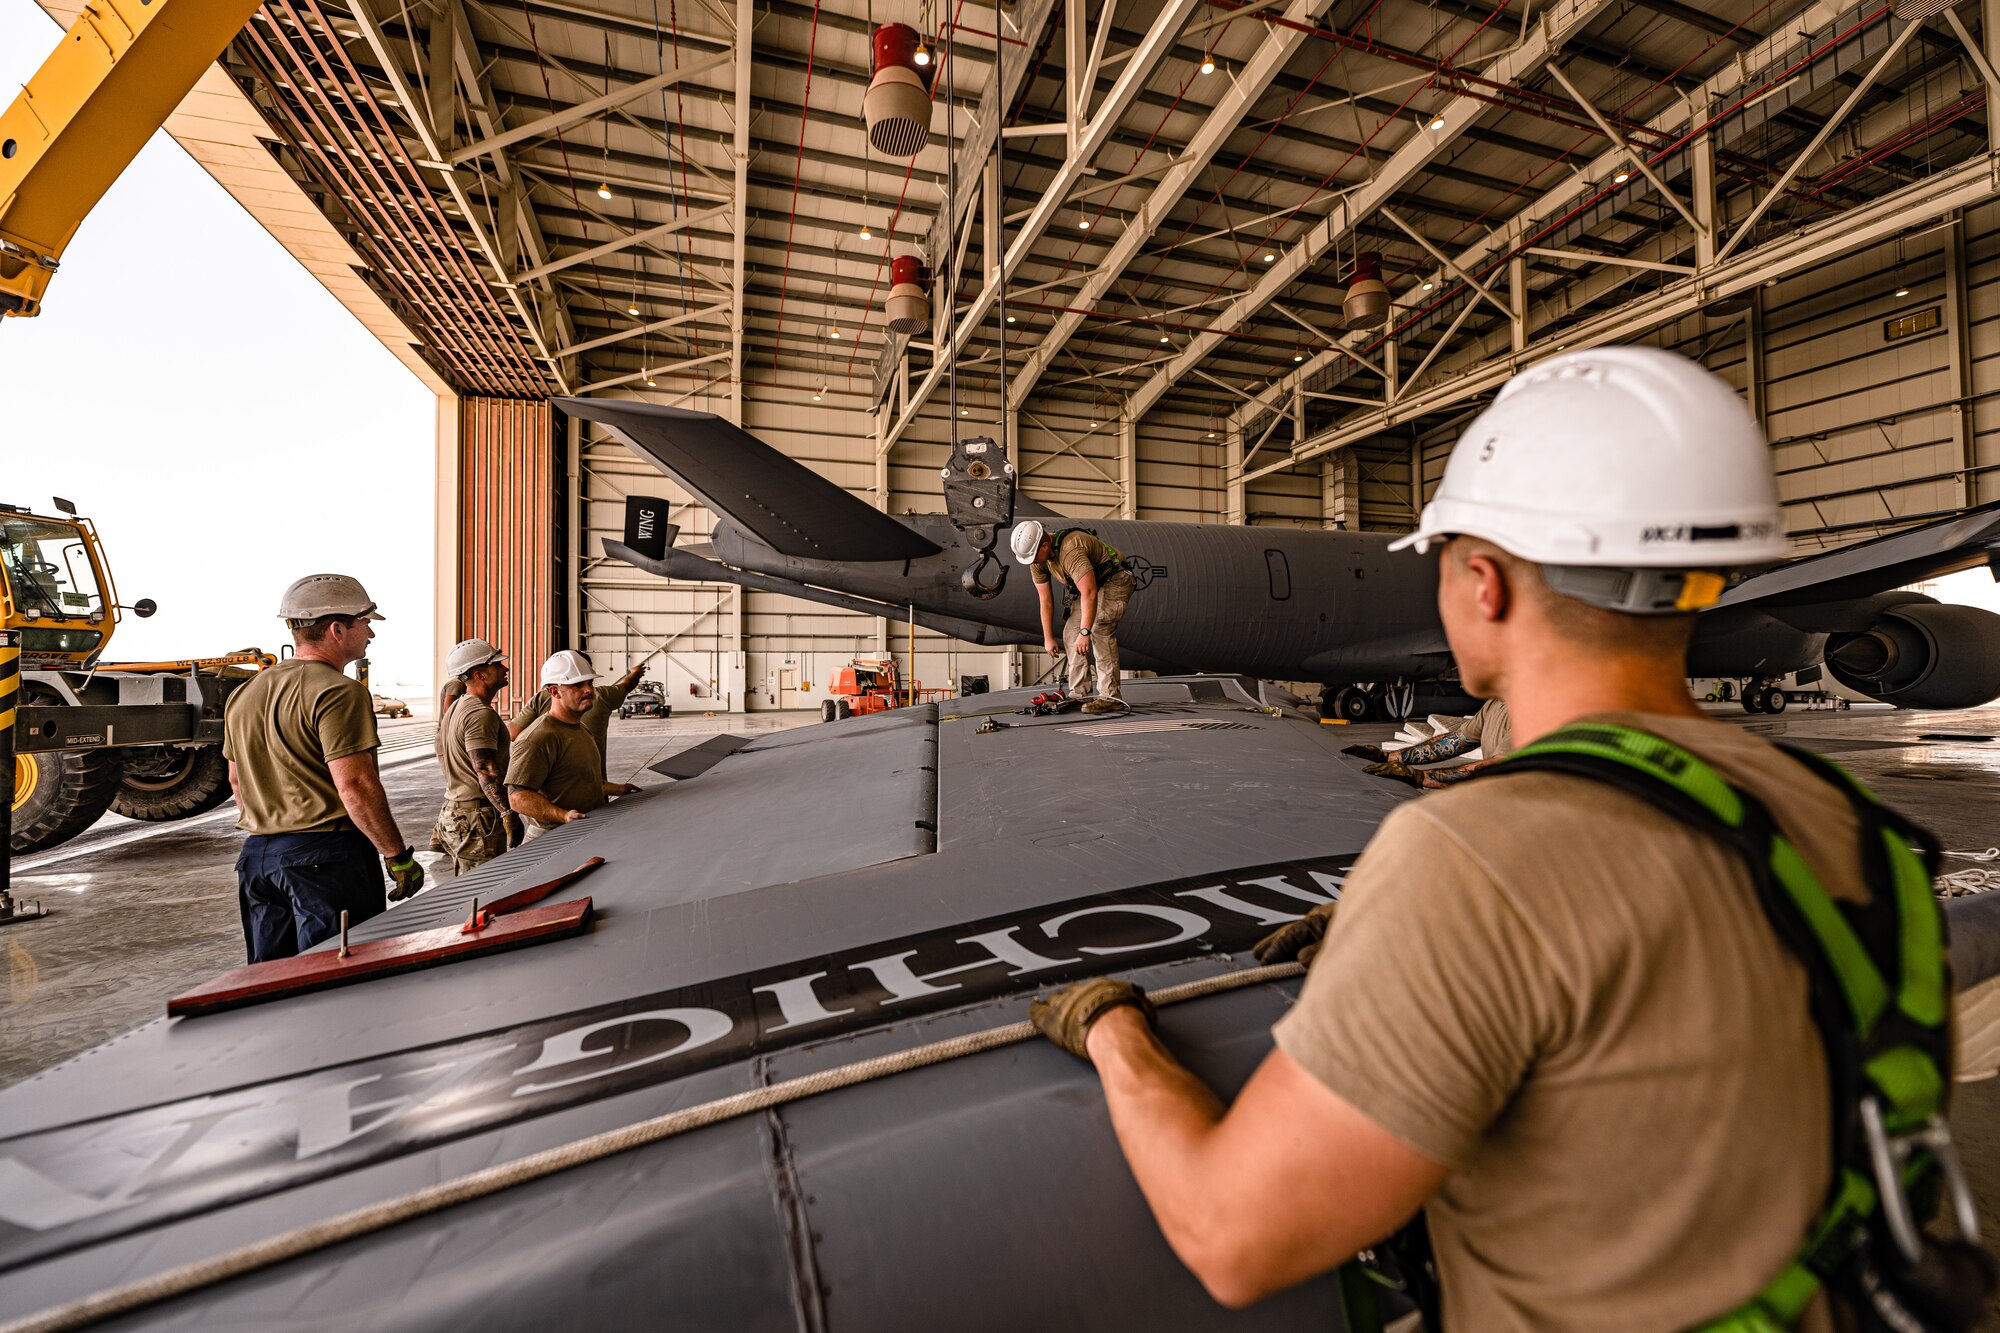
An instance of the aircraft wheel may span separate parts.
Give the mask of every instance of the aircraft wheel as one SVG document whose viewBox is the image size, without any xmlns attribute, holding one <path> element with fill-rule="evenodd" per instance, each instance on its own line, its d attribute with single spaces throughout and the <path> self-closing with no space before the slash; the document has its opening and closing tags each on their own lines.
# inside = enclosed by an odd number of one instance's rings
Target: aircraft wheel
<svg viewBox="0 0 2000 1333">
<path fill-rule="evenodd" d="M 845 719 L 852 716 L 852 708 L 850 702 L 845 698 L 841 698 L 834 701 L 834 715 L 836 720 Z"/>
<path fill-rule="evenodd" d="M 1763 691 L 1762 706 L 1762 711 L 1768 714 L 1778 714 L 1784 712 L 1788 703 L 1788 697 L 1782 688 L 1774 686 Z"/>
<path fill-rule="evenodd" d="M 1371 698 L 1365 690 L 1349 685 L 1337 692 L 1334 701 L 1334 714 L 1351 722 L 1358 722 L 1366 720 L 1371 710 Z"/>
<path fill-rule="evenodd" d="M 836 719 L 836 705 L 834 699 L 821 700 L 820 707 L 820 717 L 822 722 L 830 722 Z"/>
<path fill-rule="evenodd" d="M 1740 696 L 1740 705 L 1745 712 L 1755 714 L 1763 711 L 1763 698 L 1764 690 L 1754 684 L 1743 689 Z"/>
<path fill-rule="evenodd" d="M 154 746 L 125 751 L 120 782 L 110 808 L 131 819 L 157 822 L 185 819 L 215 808 L 231 797 L 226 760 L 219 745 L 188 747 Z"/>
</svg>

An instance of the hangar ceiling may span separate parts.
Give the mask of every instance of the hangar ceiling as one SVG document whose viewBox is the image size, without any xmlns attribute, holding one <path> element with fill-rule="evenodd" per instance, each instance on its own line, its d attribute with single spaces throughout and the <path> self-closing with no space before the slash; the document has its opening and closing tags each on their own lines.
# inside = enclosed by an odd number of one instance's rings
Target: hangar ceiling
<svg viewBox="0 0 2000 1333">
<path fill-rule="evenodd" d="M 1655 327 L 1762 277 L 1774 245 L 1793 242 L 1787 274 L 1849 244 L 1862 218 L 1883 234 L 1955 208 L 1985 158 L 1987 75 L 1957 14 L 1906 23 L 1888 5 L 1704 0 L 1001 0 L 321 0 L 269 0 L 225 61 L 276 131 L 270 148 L 365 259 L 367 281 L 404 319 L 439 375 L 463 392 L 504 397 L 649 389 L 666 398 L 799 390 L 880 414 L 878 435 L 892 444 L 946 382 L 937 343 L 959 348 L 956 392 L 989 410 L 1055 398 L 1195 414 L 1246 437 L 1252 475 L 1420 415 L 1451 410 L 1474 370 L 1628 308 Z M 927 145 L 908 160 L 874 150 L 861 119 L 874 25 L 910 22 L 935 50 L 936 101 Z M 884 327 L 890 257 L 919 253 L 955 293 L 956 322 L 906 340 Z M 1377 253 L 1395 304 L 1386 328 L 1345 331 L 1340 298 L 1360 253 Z M 1004 254 L 1006 325 L 989 273 Z"/>
</svg>

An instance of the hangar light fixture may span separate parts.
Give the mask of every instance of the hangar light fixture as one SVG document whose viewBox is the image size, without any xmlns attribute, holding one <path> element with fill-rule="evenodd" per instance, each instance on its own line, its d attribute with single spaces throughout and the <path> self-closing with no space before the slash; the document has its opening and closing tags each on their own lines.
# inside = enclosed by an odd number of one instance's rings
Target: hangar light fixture
<svg viewBox="0 0 2000 1333">
<path fill-rule="evenodd" d="M 1295 351 L 1292 359 L 1294 363 L 1301 363 L 1305 358 L 1302 351 Z"/>
<path fill-rule="evenodd" d="M 649 374 L 645 380 L 645 385 L 648 387 L 656 387 L 656 380 L 651 376 Z"/>
<path fill-rule="evenodd" d="M 1434 289 L 1435 285 L 1433 280 L 1426 278 L 1421 285 L 1421 290 L 1427 292 Z"/>
<path fill-rule="evenodd" d="M 1005 322 L 1010 325 L 1017 322 L 1016 316 L 1009 314 L 1006 318 Z"/>
<path fill-rule="evenodd" d="M 1091 222 L 1088 216 L 1080 213 L 1079 215 L 1078 226 L 1080 230 L 1087 230 L 1091 227 Z"/>
<path fill-rule="evenodd" d="M 865 241 L 872 239 L 872 232 L 865 220 L 861 225 L 858 232 L 859 238 Z"/>
<path fill-rule="evenodd" d="M 1161 344 L 1170 344 L 1170 336 L 1166 333 L 1163 332 L 1158 339 Z"/>
<path fill-rule="evenodd" d="M 1205 54 L 1198 71 L 1204 76 L 1213 74 L 1217 67 L 1212 52 Z"/>
<path fill-rule="evenodd" d="M 1206 438 L 1213 439 L 1216 437 L 1216 431 L 1211 430 L 1206 433 Z"/>
<path fill-rule="evenodd" d="M 600 183 L 597 189 L 597 194 L 600 199 L 608 201 L 614 196 L 608 183 Z"/>
<path fill-rule="evenodd" d="M 961 407 L 959 414 L 962 417 L 969 417 L 971 414 L 969 408 Z"/>
<path fill-rule="evenodd" d="M 1631 177 L 1631 173 L 1628 169 L 1621 167 L 1614 175 L 1613 180 L 1615 184 L 1621 185 L 1629 181 Z"/>
<path fill-rule="evenodd" d="M 1268 264 L 1275 263 L 1277 256 L 1275 251 L 1267 250 L 1262 257 L 1264 263 Z"/>
<path fill-rule="evenodd" d="M 837 327 L 829 328 L 828 337 L 832 340 L 837 341 L 841 339 L 841 332 Z"/>
<path fill-rule="evenodd" d="M 627 312 L 629 316 L 637 316 L 641 313 L 635 302 L 628 303 Z"/>
<path fill-rule="evenodd" d="M 1446 117 L 1441 113 L 1437 113 L 1432 117 L 1428 123 L 1428 128 L 1433 131 L 1440 131 L 1446 127 Z"/>
<path fill-rule="evenodd" d="M 1902 298 L 1907 297 L 1911 294 L 1911 290 L 1907 284 L 1900 284 L 1894 295 L 1898 298 Z"/>
<path fill-rule="evenodd" d="M 921 67 L 928 66 L 932 60 L 932 55 L 927 45 L 920 39 L 912 57 L 915 64 Z"/>
<path fill-rule="evenodd" d="M 1906 281 L 1900 277 L 1900 271 L 1903 266 L 1904 257 L 1903 238 L 1898 236 L 1896 246 L 1896 261 L 1899 274 L 1898 287 L 1894 295 L 1897 299 L 1907 297 L 1912 293 Z"/>
<path fill-rule="evenodd" d="M 822 385 L 812 394 L 812 401 L 817 402 L 821 402 L 826 391 L 826 387 Z"/>
</svg>

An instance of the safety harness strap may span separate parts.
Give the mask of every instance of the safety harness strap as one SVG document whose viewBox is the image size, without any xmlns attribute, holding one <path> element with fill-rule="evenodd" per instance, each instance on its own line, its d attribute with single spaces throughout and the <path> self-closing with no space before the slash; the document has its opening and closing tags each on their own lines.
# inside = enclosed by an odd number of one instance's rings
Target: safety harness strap
<svg viewBox="0 0 2000 1333">
<path fill-rule="evenodd" d="M 1071 527 L 1054 530 L 1049 536 L 1053 543 L 1050 567 L 1056 570 L 1063 540 L 1069 535 L 1080 532 L 1093 537 L 1110 553 L 1111 559 L 1107 562 L 1094 564 L 1093 568 L 1100 585 L 1106 580 L 1129 569 L 1129 561 L 1114 547 L 1099 536 L 1094 529 L 1082 527 Z"/>
<path fill-rule="evenodd" d="M 1613 725 L 1585 724 L 1564 729 L 1530 745 L 1487 772 L 1568 772 L 1612 785 L 1721 840 L 1742 854 L 1769 920 L 1808 973 L 1812 1012 L 1826 1052 L 1834 1126 L 1834 1170 L 1828 1197 L 1797 1258 L 1744 1306 L 1702 1327 L 1701 1333 L 1768 1333 L 1792 1327 L 1826 1284 L 1865 1240 L 1880 1203 L 1859 1126 L 1862 1100 L 1875 1098 L 1890 1133 L 1911 1133 L 1931 1121 L 1943 1106 L 1949 1060 L 1942 919 L 1930 886 L 1935 842 L 1884 807 L 1844 770 L 1817 755 L 1787 751 L 1846 795 L 1861 827 L 1861 858 L 1871 902 L 1851 905 L 1833 899 L 1760 803 L 1685 749 L 1648 733 Z"/>
</svg>

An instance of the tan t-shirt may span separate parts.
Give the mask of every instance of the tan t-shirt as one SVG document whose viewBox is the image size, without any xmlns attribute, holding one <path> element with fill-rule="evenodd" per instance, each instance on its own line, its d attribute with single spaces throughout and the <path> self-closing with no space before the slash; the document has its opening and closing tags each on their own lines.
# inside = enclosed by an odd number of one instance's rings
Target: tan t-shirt
<svg viewBox="0 0 2000 1333">
<path fill-rule="evenodd" d="M 587 731 L 579 724 L 563 722 L 551 715 L 543 715 L 516 739 L 506 773 L 506 785 L 536 791 L 559 808 L 590 812 L 604 804 L 601 754 Z M 535 820 L 541 828 L 557 827 L 553 823 Z"/>
<path fill-rule="evenodd" d="M 1473 741 L 1480 745 L 1482 762 L 1500 758 L 1513 751 L 1508 705 L 1502 699 L 1486 700 L 1477 711 L 1458 725 L 1452 734 L 1460 738 Z"/>
<path fill-rule="evenodd" d="M 497 751 L 499 769 L 504 775 L 509 763 L 511 743 L 506 727 L 489 703 L 468 692 L 458 698 L 438 730 L 436 749 L 446 782 L 445 800 L 464 802 L 487 802 L 471 757 L 476 751 Z"/>
<path fill-rule="evenodd" d="M 1049 561 L 1032 564 L 1030 570 L 1032 580 L 1039 584 L 1050 583 L 1052 565 L 1063 583 L 1075 588 L 1080 578 L 1087 574 L 1094 574 L 1099 567 L 1109 564 L 1114 558 L 1110 548 L 1096 537 L 1086 532 L 1073 530 L 1065 535 Z"/>
<path fill-rule="evenodd" d="M 320 831 L 348 815 L 330 775 L 329 761 L 376 749 L 379 742 L 368 689 L 329 665 L 313 659 L 291 658 L 265 669 L 230 694 L 225 707 L 224 756 L 235 764 L 241 798 L 237 827 L 255 835 Z"/>
<path fill-rule="evenodd" d="M 1294 1007 L 1274 1028 L 1279 1047 L 1387 1131 L 1452 1171 L 1427 1208 L 1451 1330 L 1682 1330 L 1728 1311 L 1760 1290 L 1800 1249 L 1829 1182 L 1829 1114 L 1823 1053 L 1807 1009 L 1805 974 L 1768 925 L 1741 860 L 1717 841 L 1606 785 L 1569 775 L 1532 773 L 1482 778 L 1402 806 L 1385 821 L 1346 884 L 1340 913 Z M 1689 749 L 1762 800 L 1833 895 L 1862 900 L 1856 822 L 1841 794 L 1758 737 L 1718 721 L 1604 713 L 1588 719 L 1647 729 Z M 1826 1328 L 1823 1305 L 1806 1327 Z"/>
<path fill-rule="evenodd" d="M 631 692 L 629 687 L 608 683 L 595 686 L 592 706 L 584 713 L 580 724 L 598 746 L 600 780 L 607 775 L 608 727 L 610 719 Z M 524 728 L 549 713 L 550 691 L 545 685 L 519 707 L 512 720 L 514 726 Z"/>
</svg>

